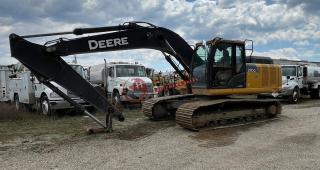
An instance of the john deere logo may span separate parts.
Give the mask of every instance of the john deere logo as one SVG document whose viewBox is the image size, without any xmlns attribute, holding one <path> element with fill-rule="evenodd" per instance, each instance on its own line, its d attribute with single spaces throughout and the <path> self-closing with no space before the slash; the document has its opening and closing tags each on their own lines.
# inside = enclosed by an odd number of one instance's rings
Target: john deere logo
<svg viewBox="0 0 320 170">
<path fill-rule="evenodd" d="M 126 45 L 130 44 L 128 42 L 128 37 L 122 37 L 120 38 L 109 39 L 103 40 L 88 40 L 89 49 L 91 50 L 100 49 L 108 48 L 113 47 Z"/>
</svg>

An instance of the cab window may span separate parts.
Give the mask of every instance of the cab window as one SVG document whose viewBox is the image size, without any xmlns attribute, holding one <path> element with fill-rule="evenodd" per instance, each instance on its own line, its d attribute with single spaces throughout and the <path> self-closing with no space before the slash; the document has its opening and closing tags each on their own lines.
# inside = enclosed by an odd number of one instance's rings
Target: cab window
<svg viewBox="0 0 320 170">
<path fill-rule="evenodd" d="M 114 77 L 114 68 L 113 67 L 109 67 L 108 70 L 108 76 L 113 77 Z"/>
<path fill-rule="evenodd" d="M 239 73 L 244 72 L 244 69 L 245 59 L 243 54 L 244 52 L 243 46 L 238 46 L 237 44 L 236 49 L 236 71 L 234 72 Z"/>
<path fill-rule="evenodd" d="M 232 47 L 227 44 L 223 44 L 219 45 L 215 52 L 214 57 L 214 64 L 217 66 L 226 67 L 230 67 L 231 65 L 232 48 Z"/>
<path fill-rule="evenodd" d="M 209 49 L 208 47 L 204 46 L 198 46 L 196 49 L 196 51 L 193 57 L 193 62 L 192 75 L 195 80 L 196 78 L 196 81 L 191 84 L 195 87 L 206 87 L 207 85 L 207 72 L 206 68 L 207 64 L 207 57 Z"/>
<path fill-rule="evenodd" d="M 302 76 L 302 67 L 298 67 L 298 76 Z"/>
</svg>

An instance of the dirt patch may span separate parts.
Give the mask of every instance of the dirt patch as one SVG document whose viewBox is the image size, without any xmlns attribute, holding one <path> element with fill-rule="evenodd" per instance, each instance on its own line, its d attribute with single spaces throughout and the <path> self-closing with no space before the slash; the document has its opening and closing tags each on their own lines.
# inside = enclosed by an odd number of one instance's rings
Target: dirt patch
<svg viewBox="0 0 320 170">
<path fill-rule="evenodd" d="M 201 131 L 196 134 L 196 135 L 190 137 L 200 141 L 204 141 L 206 143 L 199 144 L 200 147 L 205 147 L 209 148 L 216 147 L 221 147 L 230 145 L 234 143 L 237 139 L 240 134 L 239 135 L 239 130 L 234 128 L 229 128 L 231 129 L 223 129 L 213 130 Z"/>
<path fill-rule="evenodd" d="M 122 140 L 134 140 L 144 138 L 153 134 L 157 132 L 158 130 L 163 129 L 170 127 L 175 126 L 175 122 L 173 121 L 155 121 L 145 120 L 143 122 L 120 129 L 111 134 L 109 134 L 108 133 L 107 138 L 116 138 Z"/>
</svg>

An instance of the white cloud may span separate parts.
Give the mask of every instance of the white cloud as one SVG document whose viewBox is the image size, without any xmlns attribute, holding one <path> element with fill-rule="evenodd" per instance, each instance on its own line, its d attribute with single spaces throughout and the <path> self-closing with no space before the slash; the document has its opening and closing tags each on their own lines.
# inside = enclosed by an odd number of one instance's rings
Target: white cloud
<svg viewBox="0 0 320 170">
<path fill-rule="evenodd" d="M 253 55 L 260 56 L 264 56 L 271 57 L 273 59 L 283 59 L 298 60 L 302 60 L 299 57 L 300 55 L 296 49 L 292 48 L 283 48 L 281 49 L 275 49 L 263 52 L 255 51 L 254 50 Z"/>
<path fill-rule="evenodd" d="M 155 65 L 157 70 L 172 70 L 172 69 L 168 63 L 166 62 L 165 58 L 161 52 L 154 50 L 143 50 L 139 49 L 141 50 L 123 51 L 117 51 L 105 53 L 97 53 L 93 56 L 89 55 L 91 54 L 86 54 L 76 55 L 78 59 L 79 64 L 81 64 L 85 66 L 95 65 L 104 63 L 104 58 L 108 62 L 116 62 L 120 61 L 127 62 L 137 62 L 147 67 L 155 68 Z M 74 56 L 69 56 L 64 58 L 68 61 L 72 60 Z"/>
<path fill-rule="evenodd" d="M 305 40 L 301 41 L 297 41 L 293 43 L 293 45 L 300 46 L 306 46 L 310 45 L 309 41 Z"/>
<path fill-rule="evenodd" d="M 97 8 L 98 4 L 99 3 L 95 0 L 86 0 L 83 4 L 83 8 L 89 10 L 91 10 Z"/>
<path fill-rule="evenodd" d="M 303 56 L 308 53 L 314 56 L 319 53 L 320 49 L 316 47 L 320 40 L 320 18 L 317 12 L 308 12 L 307 9 L 314 9 L 313 6 L 318 6 L 317 3 L 313 3 L 309 2 L 299 3 L 295 0 L 289 2 L 280 0 L 276 3 L 254 0 L 245 1 L 217 0 L 216 1 L 206 0 L 187 1 L 181 0 L 133 0 L 129 1 L 97 0 L 76 1 L 72 0 L 68 1 L 58 0 L 34 1 L 24 1 L 4 0 L 0 8 L 0 63 L 8 63 L 14 61 L 10 58 L 8 36 L 12 32 L 23 34 L 32 34 L 63 31 L 70 31 L 77 27 L 104 26 L 118 25 L 124 22 L 136 20 L 150 22 L 156 25 L 168 28 L 180 34 L 187 42 L 192 43 L 204 40 L 212 39 L 217 36 L 229 39 L 250 39 L 254 40 L 256 48 L 264 46 L 265 51 L 261 51 L 260 54 L 267 55 L 298 58 Z M 161 69 L 170 68 L 160 52 L 149 50 L 136 50 L 132 51 L 126 51 L 106 53 L 96 53 L 84 56 L 79 59 L 91 64 L 97 63 L 97 61 L 103 61 L 104 56 L 114 60 L 118 60 L 117 56 L 121 56 L 121 59 L 138 60 L 143 64 Z M 53 39 L 58 37 L 33 39 L 32 41 L 39 43 L 43 43 L 48 40 Z M 270 49 L 280 42 L 286 46 L 282 49 Z"/>
<path fill-rule="evenodd" d="M 174 1 L 165 1 L 164 6 L 164 10 L 165 8 L 167 12 L 164 13 L 166 17 L 176 17 L 180 15 L 182 15 L 187 12 L 191 12 L 190 11 L 192 7 L 191 3 L 187 2 L 183 0 L 178 0 Z"/>
</svg>

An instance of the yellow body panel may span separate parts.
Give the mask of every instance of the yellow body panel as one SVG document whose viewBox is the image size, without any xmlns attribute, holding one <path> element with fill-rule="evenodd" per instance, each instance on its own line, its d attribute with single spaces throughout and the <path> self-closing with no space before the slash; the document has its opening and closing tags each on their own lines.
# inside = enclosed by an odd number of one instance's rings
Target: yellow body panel
<svg viewBox="0 0 320 170">
<path fill-rule="evenodd" d="M 282 81 L 281 68 L 279 65 L 273 64 L 255 64 L 249 63 L 251 64 L 247 64 L 246 81 L 246 87 L 234 88 L 226 88 L 220 89 L 222 88 L 216 89 L 196 88 L 192 88 L 193 94 L 214 96 L 215 95 L 224 95 L 241 94 L 245 95 L 246 94 L 250 94 L 269 93 L 280 92 L 282 85 Z"/>
</svg>

